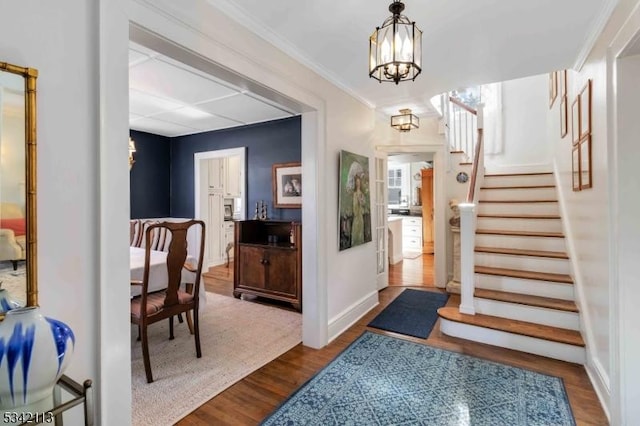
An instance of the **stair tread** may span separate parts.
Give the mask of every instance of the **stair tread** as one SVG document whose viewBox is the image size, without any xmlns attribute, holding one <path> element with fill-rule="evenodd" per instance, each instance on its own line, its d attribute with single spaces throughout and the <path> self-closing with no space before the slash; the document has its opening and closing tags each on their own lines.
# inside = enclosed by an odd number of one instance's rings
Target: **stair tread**
<svg viewBox="0 0 640 426">
<path fill-rule="evenodd" d="M 475 234 L 494 234 L 498 235 L 521 236 L 544 237 L 562 238 L 565 236 L 560 232 L 554 232 L 532 231 L 525 231 L 501 230 L 477 229 Z"/>
<path fill-rule="evenodd" d="M 489 190 L 498 189 L 502 190 L 507 189 L 538 189 L 551 188 L 555 188 L 555 185 L 530 185 L 526 186 L 523 185 L 519 186 L 504 186 L 486 187 L 482 187 L 479 189 L 485 190 Z"/>
<path fill-rule="evenodd" d="M 544 281 L 561 282 L 559 283 L 573 284 L 573 279 L 568 274 L 562 274 L 542 272 L 521 270 L 512 269 L 481 266 L 475 266 L 475 273 L 491 275 L 506 276 L 516 278 L 530 279 Z"/>
<path fill-rule="evenodd" d="M 553 172 L 527 172 L 523 173 L 513 173 L 501 174 L 497 173 L 489 174 L 485 174 L 484 177 L 491 177 L 522 176 L 544 175 L 553 175 Z"/>
<path fill-rule="evenodd" d="M 569 312 L 578 312 L 578 309 L 574 301 L 530 295 L 520 293 L 516 293 L 476 288 L 475 291 L 475 297 L 487 299 L 537 307 L 552 309 Z"/>
<path fill-rule="evenodd" d="M 581 335 L 578 331 L 543 325 L 522 321 L 491 316 L 482 314 L 470 315 L 460 313 L 457 307 L 444 307 L 438 309 L 439 316 L 448 320 L 477 326 L 531 337 L 577 346 L 584 347 L 585 343 Z"/>
<path fill-rule="evenodd" d="M 535 250 L 519 249 L 510 248 L 492 247 L 487 247 L 475 246 L 475 252 L 502 254 L 517 255 L 538 257 L 542 257 L 562 259 L 569 259 L 568 255 L 564 252 L 552 251 Z"/>
<path fill-rule="evenodd" d="M 557 200 L 541 199 L 532 199 L 528 200 L 479 200 L 480 203 L 557 203 Z"/>
<path fill-rule="evenodd" d="M 477 214 L 478 217 L 492 218 L 511 219 L 561 219 L 560 215 L 544 214 L 504 214 Z"/>
</svg>

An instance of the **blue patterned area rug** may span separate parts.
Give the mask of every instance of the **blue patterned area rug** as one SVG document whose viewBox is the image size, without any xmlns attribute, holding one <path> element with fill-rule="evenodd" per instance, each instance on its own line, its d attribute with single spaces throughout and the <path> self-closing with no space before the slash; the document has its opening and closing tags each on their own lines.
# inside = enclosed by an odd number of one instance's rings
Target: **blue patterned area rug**
<svg viewBox="0 0 640 426">
<path fill-rule="evenodd" d="M 371 332 L 365 332 L 321 371 L 300 388 L 261 424 L 266 425 L 404 425 L 546 425 L 575 425 L 562 379 L 546 375 Z"/>
<path fill-rule="evenodd" d="M 448 294 L 409 289 L 406 289 L 398 296 L 368 324 L 368 326 L 415 337 L 424 338 L 428 337 L 438 317 L 437 310 L 446 304 L 448 298 Z"/>
</svg>

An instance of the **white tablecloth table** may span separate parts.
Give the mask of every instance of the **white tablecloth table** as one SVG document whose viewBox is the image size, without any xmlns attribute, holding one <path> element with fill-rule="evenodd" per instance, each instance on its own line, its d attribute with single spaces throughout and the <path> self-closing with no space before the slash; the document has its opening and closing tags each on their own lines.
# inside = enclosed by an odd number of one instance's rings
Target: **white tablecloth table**
<svg viewBox="0 0 640 426">
<path fill-rule="evenodd" d="M 168 276 L 166 263 L 167 253 L 163 251 L 158 251 L 152 250 L 150 254 L 150 263 L 148 291 L 152 292 L 166 289 L 168 285 Z M 144 276 L 145 256 L 145 249 L 137 247 L 130 247 L 130 279 L 133 281 L 142 281 Z M 182 272 L 182 284 L 187 283 L 195 283 L 195 273 L 189 271 L 183 267 Z M 200 299 L 199 308 L 202 309 L 206 303 L 206 292 L 204 286 L 204 281 L 201 277 L 200 283 L 199 298 Z M 141 286 L 135 285 L 131 285 L 131 297 L 137 296 L 141 294 Z M 188 257 L 187 260 L 195 264 L 195 260 Z"/>
</svg>

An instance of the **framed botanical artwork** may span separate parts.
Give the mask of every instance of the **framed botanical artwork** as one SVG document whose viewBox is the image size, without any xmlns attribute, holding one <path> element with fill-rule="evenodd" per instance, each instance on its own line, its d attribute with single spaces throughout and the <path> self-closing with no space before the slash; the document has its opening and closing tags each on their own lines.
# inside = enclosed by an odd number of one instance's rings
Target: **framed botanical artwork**
<svg viewBox="0 0 640 426">
<path fill-rule="evenodd" d="M 572 187 L 573 191 L 580 191 L 580 151 L 579 146 L 575 145 L 572 149 Z"/>
<path fill-rule="evenodd" d="M 549 73 L 549 108 L 553 108 L 552 107 L 557 97 L 558 89 L 557 80 L 557 76 L 556 72 L 551 72 L 553 73 Z"/>
<path fill-rule="evenodd" d="M 560 130 L 561 138 L 563 138 L 567 135 L 568 131 L 568 113 L 567 96 L 563 95 L 561 98 L 560 109 Z"/>
<path fill-rule="evenodd" d="M 273 204 L 275 208 L 301 208 L 302 200 L 302 182 L 301 163 L 296 162 L 290 163 L 272 164 L 272 176 Z"/>
<path fill-rule="evenodd" d="M 340 153 L 339 164 L 339 251 L 343 250 L 372 241 L 369 178 L 369 161 L 368 157 L 342 150 Z"/>
<path fill-rule="evenodd" d="M 573 102 L 571 107 L 572 131 L 572 141 L 573 145 L 577 145 L 580 140 L 580 121 L 581 117 L 580 110 L 580 100 L 578 95 Z"/>
<path fill-rule="evenodd" d="M 579 94 L 580 104 L 580 140 L 581 140 L 591 133 L 591 80 L 590 78 L 582 89 Z"/>
<path fill-rule="evenodd" d="M 559 96 L 560 94 L 561 98 L 567 95 L 567 70 L 562 70 L 557 72 L 558 74 Z"/>
<path fill-rule="evenodd" d="M 592 188 L 591 157 L 591 137 L 592 136 L 588 135 L 579 142 L 580 159 L 580 189 Z"/>
</svg>

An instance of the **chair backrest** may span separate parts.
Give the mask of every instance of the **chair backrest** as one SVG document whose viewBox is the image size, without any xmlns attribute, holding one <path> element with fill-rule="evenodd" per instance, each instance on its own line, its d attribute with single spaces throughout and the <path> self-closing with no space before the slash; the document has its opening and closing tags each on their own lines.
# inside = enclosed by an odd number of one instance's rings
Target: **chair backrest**
<svg viewBox="0 0 640 426">
<path fill-rule="evenodd" d="M 149 224 L 145 224 L 145 236 L 144 240 L 145 254 L 145 268 L 143 278 L 142 298 L 145 299 L 148 289 L 151 252 L 161 234 L 164 248 L 167 255 L 166 262 L 167 266 L 168 284 L 164 305 L 166 307 L 178 304 L 178 291 L 180 287 L 183 268 L 187 259 L 188 231 L 192 226 L 200 226 L 200 245 L 193 250 L 196 254 L 196 265 L 190 265 L 196 268 L 193 295 L 194 302 L 198 303 L 200 281 L 204 254 L 205 232 L 205 223 L 200 220 L 191 220 L 183 222 L 161 222 Z M 141 303 L 146 304 L 144 299 Z"/>
</svg>

